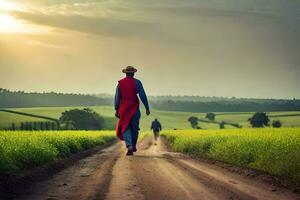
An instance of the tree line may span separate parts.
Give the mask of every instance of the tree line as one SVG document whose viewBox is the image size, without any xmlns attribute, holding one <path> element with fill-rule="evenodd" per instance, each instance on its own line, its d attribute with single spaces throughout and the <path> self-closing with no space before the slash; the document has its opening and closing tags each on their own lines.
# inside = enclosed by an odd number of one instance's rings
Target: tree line
<svg viewBox="0 0 300 200">
<path fill-rule="evenodd" d="M 279 120 L 273 120 L 271 125 L 270 123 L 270 119 L 266 112 L 256 112 L 253 116 L 248 119 L 249 122 L 253 128 L 259 128 L 268 127 L 272 126 L 274 128 L 278 128 L 282 127 L 282 122 Z M 203 129 L 199 126 L 199 122 L 212 123 L 218 124 L 220 128 L 220 129 L 224 129 L 226 124 L 234 127 L 237 128 L 242 128 L 242 126 L 237 123 L 222 121 L 221 122 L 215 121 L 215 118 L 216 114 L 210 112 L 206 114 L 205 118 L 209 120 L 207 120 L 198 118 L 199 117 L 192 116 L 187 119 L 188 122 L 190 122 L 192 128 L 195 129 Z"/>
<path fill-rule="evenodd" d="M 22 122 L 18 125 L 17 125 L 14 123 L 13 123 L 8 127 L 4 129 L 6 130 L 24 130 L 29 131 L 46 130 L 58 130 L 60 129 L 59 124 L 55 123 L 57 122 L 49 121 L 32 121 L 28 122 Z"/>
<path fill-rule="evenodd" d="M 29 92 L 19 91 L 11 91 L 6 89 L 0 88 L 0 108 L 5 108 L 28 107 L 49 107 L 54 106 L 52 107 L 59 106 L 85 106 L 108 105 L 112 105 L 112 99 L 108 98 L 101 98 L 93 95 L 75 94 L 70 94 L 50 92 L 40 93 Z"/>
<path fill-rule="evenodd" d="M 211 102 L 177 101 L 170 100 L 166 101 L 160 101 L 154 104 L 154 108 L 158 109 L 171 111 L 175 111 L 194 112 L 196 113 L 201 112 L 255 112 L 290 111 L 300 111 L 300 100 L 293 99 L 295 100 L 274 100 L 259 102 L 243 100 L 245 101 L 232 102 L 230 101 Z"/>
<path fill-rule="evenodd" d="M 196 112 L 261 112 L 284 111 L 300 111 L 300 99 L 257 99 L 214 97 L 184 96 L 158 96 L 156 97 L 150 97 L 150 104 L 152 108 L 163 110 L 173 111 Z M 77 94 L 70 94 L 50 92 L 40 93 L 36 93 L 20 91 L 12 91 L 0 88 L 0 108 L 32 107 L 70 106 L 90 106 L 113 105 L 113 96 L 107 95 L 106 96 Z"/>
</svg>

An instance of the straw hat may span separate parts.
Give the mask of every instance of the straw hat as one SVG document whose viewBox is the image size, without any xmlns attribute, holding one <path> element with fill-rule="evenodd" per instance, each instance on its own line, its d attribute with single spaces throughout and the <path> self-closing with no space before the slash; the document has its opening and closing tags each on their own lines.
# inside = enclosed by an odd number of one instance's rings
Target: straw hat
<svg viewBox="0 0 300 200">
<path fill-rule="evenodd" d="M 137 69 L 131 66 L 127 66 L 126 68 L 121 71 L 124 73 L 133 73 L 137 72 Z"/>
</svg>

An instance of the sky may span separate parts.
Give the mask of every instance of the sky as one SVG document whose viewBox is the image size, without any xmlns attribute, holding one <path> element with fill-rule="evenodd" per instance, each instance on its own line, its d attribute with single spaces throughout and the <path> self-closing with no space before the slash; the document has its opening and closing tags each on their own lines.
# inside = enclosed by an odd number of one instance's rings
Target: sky
<svg viewBox="0 0 300 200">
<path fill-rule="evenodd" d="M 118 80 L 124 76 L 120 70 L 128 65 L 135 66 L 138 70 L 136 77 L 142 81 L 147 93 L 153 95 L 186 95 L 269 98 L 300 98 L 300 1 L 294 0 L 179 0 L 42 0 L 0 0 L 0 87 L 13 90 L 70 92 L 79 93 L 108 93 L 113 94 Z"/>
</svg>

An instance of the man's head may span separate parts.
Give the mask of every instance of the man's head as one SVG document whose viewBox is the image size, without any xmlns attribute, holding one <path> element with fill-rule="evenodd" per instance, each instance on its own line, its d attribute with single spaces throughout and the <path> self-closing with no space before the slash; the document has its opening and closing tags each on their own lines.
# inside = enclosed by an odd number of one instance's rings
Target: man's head
<svg viewBox="0 0 300 200">
<path fill-rule="evenodd" d="M 158 119 L 156 118 L 153 120 L 158 121 Z"/>
<path fill-rule="evenodd" d="M 127 66 L 126 68 L 121 71 L 124 73 L 126 73 L 126 76 L 133 77 L 135 72 L 137 72 L 137 69 L 131 66 Z"/>
</svg>

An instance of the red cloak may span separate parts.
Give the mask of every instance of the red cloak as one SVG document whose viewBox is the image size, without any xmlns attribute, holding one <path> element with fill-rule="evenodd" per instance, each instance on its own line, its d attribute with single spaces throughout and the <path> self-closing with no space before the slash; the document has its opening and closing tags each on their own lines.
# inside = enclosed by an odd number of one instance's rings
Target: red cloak
<svg viewBox="0 0 300 200">
<path fill-rule="evenodd" d="M 119 139 L 124 140 L 123 136 L 125 131 L 131 120 L 137 111 L 139 107 L 139 101 L 137 95 L 137 88 L 135 79 L 132 77 L 125 77 L 125 78 L 119 81 L 120 102 L 119 108 L 118 110 L 120 118 L 119 119 L 116 128 L 116 132 Z"/>
</svg>

